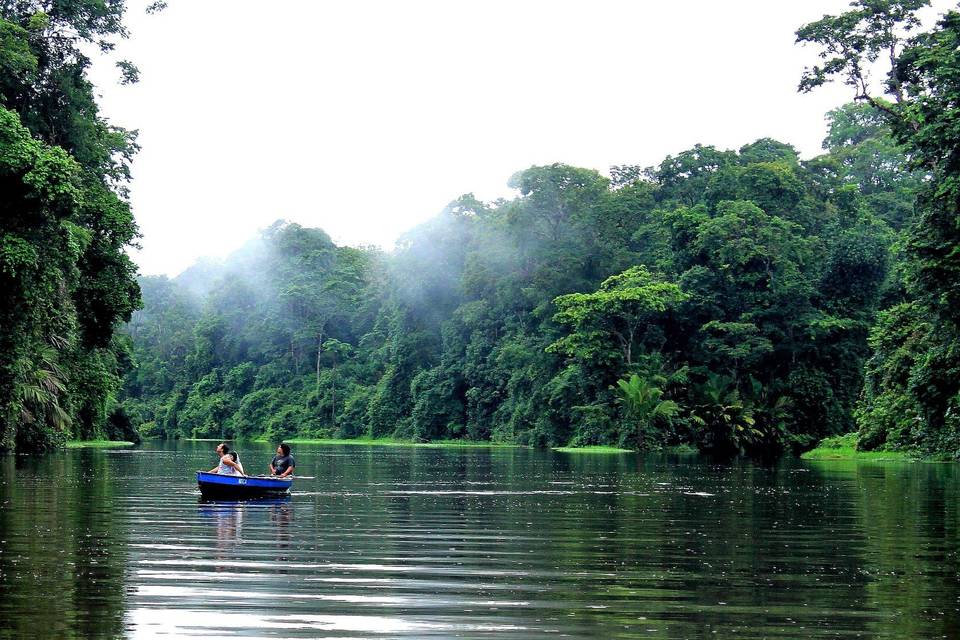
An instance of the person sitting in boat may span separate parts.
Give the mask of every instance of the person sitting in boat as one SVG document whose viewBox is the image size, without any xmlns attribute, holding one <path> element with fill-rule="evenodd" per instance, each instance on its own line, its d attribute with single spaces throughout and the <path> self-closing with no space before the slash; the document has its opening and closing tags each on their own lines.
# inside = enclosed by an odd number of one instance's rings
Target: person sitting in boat
<svg viewBox="0 0 960 640">
<path fill-rule="evenodd" d="M 215 473 L 223 475 L 243 475 L 242 467 L 230 454 L 230 447 L 224 443 L 220 443 L 215 450 L 220 457 L 220 461 L 218 465 L 209 471 L 209 473 Z"/>
<path fill-rule="evenodd" d="M 232 458 L 233 462 L 235 462 L 237 466 L 236 468 L 240 475 L 246 475 L 242 464 L 239 459 L 239 457 L 236 451 L 230 451 L 228 455 Z"/>
<path fill-rule="evenodd" d="M 277 455 L 274 456 L 269 466 L 271 475 L 281 477 L 286 477 L 294 474 L 295 467 L 295 461 L 290 452 L 290 446 L 285 443 L 281 443 L 277 449 Z"/>
</svg>

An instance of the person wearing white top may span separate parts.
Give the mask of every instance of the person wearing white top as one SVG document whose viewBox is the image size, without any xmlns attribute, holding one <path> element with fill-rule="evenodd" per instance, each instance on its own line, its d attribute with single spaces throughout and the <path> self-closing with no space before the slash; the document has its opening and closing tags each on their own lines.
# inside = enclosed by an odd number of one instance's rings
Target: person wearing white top
<svg viewBox="0 0 960 640">
<path fill-rule="evenodd" d="M 229 446 L 224 443 L 220 443 L 215 450 L 220 457 L 219 464 L 208 472 L 224 475 L 243 475 L 243 471 L 242 467 L 230 454 Z"/>
</svg>

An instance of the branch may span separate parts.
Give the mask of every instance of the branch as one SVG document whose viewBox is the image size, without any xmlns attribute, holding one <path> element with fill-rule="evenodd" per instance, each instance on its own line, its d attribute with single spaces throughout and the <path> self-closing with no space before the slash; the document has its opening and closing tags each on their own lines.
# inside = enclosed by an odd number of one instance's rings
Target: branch
<svg viewBox="0 0 960 640">
<path fill-rule="evenodd" d="M 864 91 L 860 94 L 855 96 L 855 100 L 862 100 L 867 102 L 873 107 L 887 114 L 891 117 L 897 119 L 902 119 L 902 115 L 894 109 L 883 102 L 878 100 Z"/>
<path fill-rule="evenodd" d="M 903 103 L 904 98 L 902 84 L 896 75 L 897 64 L 896 45 L 894 42 L 889 48 L 888 54 L 891 67 L 891 72 L 889 77 L 891 77 L 890 86 L 896 99 L 897 104 Z"/>
</svg>

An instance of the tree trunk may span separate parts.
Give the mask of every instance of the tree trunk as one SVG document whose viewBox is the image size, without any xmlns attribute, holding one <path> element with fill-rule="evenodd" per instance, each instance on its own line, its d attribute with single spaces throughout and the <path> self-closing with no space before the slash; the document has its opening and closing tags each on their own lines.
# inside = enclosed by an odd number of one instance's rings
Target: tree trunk
<svg viewBox="0 0 960 640">
<path fill-rule="evenodd" d="M 323 335 L 321 332 L 318 336 L 317 343 L 316 368 L 316 392 L 319 400 L 320 367 L 320 363 L 322 350 L 322 339 Z"/>
<path fill-rule="evenodd" d="M 336 429 L 336 392 L 335 388 L 336 376 L 336 363 L 335 361 L 332 369 L 331 392 L 332 422 L 333 428 Z"/>
</svg>

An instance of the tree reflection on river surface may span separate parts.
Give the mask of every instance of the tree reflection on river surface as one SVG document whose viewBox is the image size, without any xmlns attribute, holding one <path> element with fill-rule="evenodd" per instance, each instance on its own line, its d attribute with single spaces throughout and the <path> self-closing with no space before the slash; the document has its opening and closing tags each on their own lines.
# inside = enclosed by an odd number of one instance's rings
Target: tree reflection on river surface
<svg viewBox="0 0 960 640">
<path fill-rule="evenodd" d="M 789 637 L 952 638 L 960 636 L 958 565 L 958 466 L 948 465 L 786 461 L 771 468 L 742 462 L 719 466 L 694 457 L 566 454 L 516 449 L 432 449 L 360 446 L 298 447 L 298 471 L 316 478 L 297 480 L 290 498 L 247 502 L 203 502 L 196 491 L 193 470 L 212 465 L 209 443 L 151 443 L 129 451 L 72 450 L 44 457 L 8 456 L 0 460 L 0 637 L 372 637 L 525 637 L 549 635 L 583 638 Z M 266 464 L 273 450 L 266 445 L 240 443 L 249 471 Z"/>
</svg>

